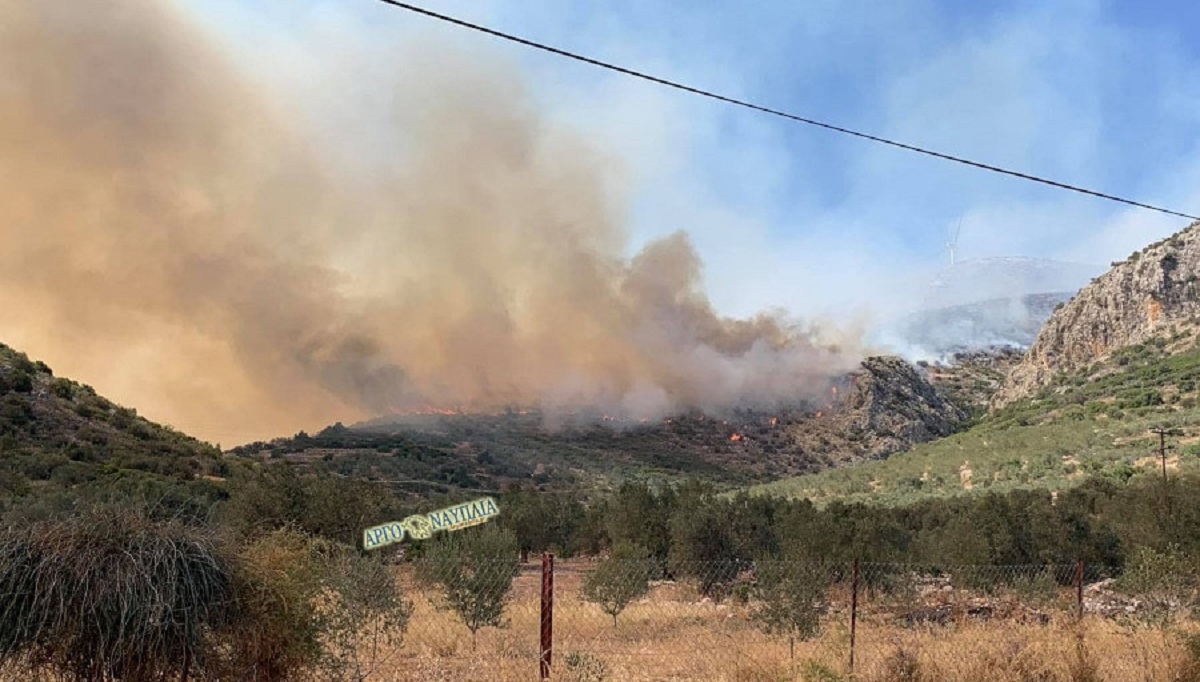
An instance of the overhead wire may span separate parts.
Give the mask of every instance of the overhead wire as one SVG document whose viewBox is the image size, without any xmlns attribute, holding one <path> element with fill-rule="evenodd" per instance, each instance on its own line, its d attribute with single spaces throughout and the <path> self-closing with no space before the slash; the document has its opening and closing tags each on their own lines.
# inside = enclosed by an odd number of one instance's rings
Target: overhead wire
<svg viewBox="0 0 1200 682">
<path fill-rule="evenodd" d="M 835 125 L 691 86 L 569 51 L 398 0 L 376 0 L 381 3 L 539 50 L 635 78 L 689 93 L 793 121 L 928 156 L 1065 190 L 1194 221 L 1200 221 L 1199 216 L 1141 202 L 1036 175 L 1013 170 Z"/>
</svg>

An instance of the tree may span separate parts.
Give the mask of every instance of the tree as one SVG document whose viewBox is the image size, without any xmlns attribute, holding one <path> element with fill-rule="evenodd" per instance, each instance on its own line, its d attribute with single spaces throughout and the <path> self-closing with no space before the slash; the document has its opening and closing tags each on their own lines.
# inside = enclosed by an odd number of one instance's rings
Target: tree
<svg viewBox="0 0 1200 682">
<path fill-rule="evenodd" d="M 633 601 L 649 592 L 649 580 L 658 571 L 649 551 L 638 545 L 626 542 L 620 542 L 614 546 L 610 557 L 605 560 L 585 579 L 582 589 L 585 600 L 599 605 L 604 612 L 612 617 L 615 627 L 619 614 Z"/>
<path fill-rule="evenodd" d="M 389 659 L 396 656 L 412 614 L 412 603 L 404 598 L 398 588 L 394 575 L 383 557 L 377 553 L 364 556 L 353 548 L 324 541 L 321 555 L 325 586 L 334 597 L 333 603 L 326 603 L 324 617 L 326 645 L 331 654 L 327 670 L 337 679 L 366 680 L 387 667 Z"/>
<path fill-rule="evenodd" d="M 471 632 L 473 648 L 478 630 L 487 626 L 499 627 L 504 606 L 514 579 L 519 571 L 517 539 L 510 530 L 489 523 L 480 527 L 443 534 L 430 544 L 427 557 L 419 564 L 419 570 L 425 581 L 438 586 L 444 593 L 445 607 L 453 611 Z"/>
<path fill-rule="evenodd" d="M 657 493 L 644 484 L 625 482 L 616 493 L 607 509 L 606 523 L 608 536 L 614 542 L 625 540 L 646 548 L 661 567 L 665 565 L 670 548 L 671 538 L 669 522 L 676 505 L 676 495 L 669 489 Z"/>
<path fill-rule="evenodd" d="M 701 498 L 680 507 L 671 520 L 669 562 L 670 569 L 676 577 L 695 579 L 701 595 L 716 600 L 724 597 L 736 579 L 742 564 L 732 532 L 730 514 L 726 504 L 710 498 Z"/>
<path fill-rule="evenodd" d="M 768 560 L 757 563 L 754 595 L 761 603 L 752 616 L 761 629 L 768 634 L 785 635 L 789 638 L 789 653 L 794 658 L 794 647 L 796 639 L 805 640 L 816 635 L 820 628 L 821 603 L 825 597 L 828 581 L 827 573 L 823 565 L 790 561 Z"/>
</svg>

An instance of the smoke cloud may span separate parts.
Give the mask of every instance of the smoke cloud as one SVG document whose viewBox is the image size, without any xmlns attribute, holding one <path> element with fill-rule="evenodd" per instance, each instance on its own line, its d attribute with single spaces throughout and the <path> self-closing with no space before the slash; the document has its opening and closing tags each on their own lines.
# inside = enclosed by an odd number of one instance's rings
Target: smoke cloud
<svg viewBox="0 0 1200 682">
<path fill-rule="evenodd" d="M 568 409 L 585 405 L 639 417 L 684 407 L 706 408 L 788 401 L 826 390 L 826 380 L 853 367 L 861 356 L 852 337 L 789 322 L 780 314 L 733 320 L 717 315 L 701 289 L 702 265 L 683 231 L 651 244 L 628 258 L 621 168 L 578 137 L 541 118 L 514 73 L 476 60 L 411 57 L 422 72 L 373 85 L 396 94 L 384 116 L 372 162 L 355 166 L 312 134 L 280 102 L 261 90 L 177 10 L 153 0 L 113 0 L 100 12 L 81 12 L 69 3 L 0 1 L 0 338 L 146 413 L 207 439 L 228 444 L 330 423 L 428 407 L 480 410 L 516 405 Z"/>
</svg>

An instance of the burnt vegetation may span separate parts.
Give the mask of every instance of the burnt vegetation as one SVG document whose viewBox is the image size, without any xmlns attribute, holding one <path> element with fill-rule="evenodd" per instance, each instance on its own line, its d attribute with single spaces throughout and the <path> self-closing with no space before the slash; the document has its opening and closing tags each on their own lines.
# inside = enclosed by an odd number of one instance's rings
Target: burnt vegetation
<svg viewBox="0 0 1200 682">
<path fill-rule="evenodd" d="M 715 414 L 689 410 L 657 419 L 623 419 L 601 414 L 546 415 L 536 410 L 512 410 L 499 414 L 424 414 L 383 419 L 350 427 L 337 423 L 318 432 L 240 446 L 229 452 L 237 457 L 380 482 L 399 492 L 422 494 L 460 490 L 500 490 L 510 485 L 532 483 L 544 489 L 607 489 L 626 480 L 678 481 L 693 476 L 728 485 L 741 485 L 885 458 L 922 442 L 949 435 L 967 423 L 968 411 L 930 384 L 924 373 L 895 357 L 876 357 L 865 360 L 860 369 L 828 387 L 823 397 L 772 407 L 731 409 Z"/>
</svg>

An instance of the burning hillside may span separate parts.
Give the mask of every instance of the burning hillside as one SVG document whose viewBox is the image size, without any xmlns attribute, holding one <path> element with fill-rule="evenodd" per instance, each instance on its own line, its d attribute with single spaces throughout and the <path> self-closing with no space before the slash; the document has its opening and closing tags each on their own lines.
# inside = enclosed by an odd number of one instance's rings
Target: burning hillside
<svg viewBox="0 0 1200 682">
<path fill-rule="evenodd" d="M 506 405 L 537 406 L 549 415 L 592 406 L 620 419 L 654 419 L 687 407 L 715 411 L 735 406 L 764 408 L 826 393 L 830 379 L 852 368 L 861 357 L 855 341 L 771 315 L 732 320 L 716 313 L 702 289 L 702 265 L 684 232 L 654 241 L 633 255 L 624 224 L 626 177 L 586 141 L 540 117 L 517 77 L 497 65 L 409 48 L 391 60 L 398 68 L 362 87 L 387 94 L 379 128 L 353 131 L 377 141 L 373 158 L 347 160 L 326 147 L 272 91 L 260 87 L 169 2 L 115 0 L 100 13 L 80 13 L 70 4 L 0 0 L 0 56 L 6 92 L 0 103 L 0 296 L 7 303 L 0 334 L 162 420 L 212 440 L 245 440 L 313 425 L 403 411 L 494 411 Z"/>
<path fill-rule="evenodd" d="M 548 484 L 652 473 L 657 475 L 702 474 L 715 479 L 746 481 L 777 478 L 890 455 L 918 443 L 950 434 L 966 419 L 962 410 L 942 398 L 913 368 L 897 358 L 869 358 L 858 371 L 842 378 L 821 397 L 771 410 L 729 409 L 716 415 L 691 410 L 656 419 L 623 419 L 597 412 L 548 415 L 537 410 L 514 410 L 490 414 L 412 414 L 383 418 L 348 428 L 338 425 L 314 435 L 249 444 L 235 450 L 239 455 L 271 455 L 320 467 L 330 467 L 340 473 L 421 486 L 500 487 L 509 482 L 532 480 Z"/>
</svg>

